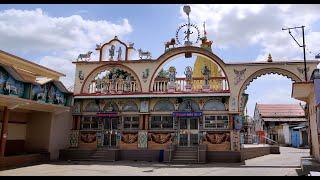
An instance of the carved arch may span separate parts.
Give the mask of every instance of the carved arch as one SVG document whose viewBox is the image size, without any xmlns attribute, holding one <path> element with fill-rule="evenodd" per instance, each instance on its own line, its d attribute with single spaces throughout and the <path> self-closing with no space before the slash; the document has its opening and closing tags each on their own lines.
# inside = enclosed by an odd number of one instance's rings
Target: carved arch
<svg viewBox="0 0 320 180">
<path fill-rule="evenodd" d="M 154 104 L 153 111 L 175 111 L 175 107 L 173 103 L 168 100 L 162 100 L 158 101 L 155 105 Z"/>
<path fill-rule="evenodd" d="M 105 64 L 98 67 L 91 71 L 87 77 L 85 79 L 81 88 L 80 94 L 81 93 L 88 93 L 83 90 L 88 90 L 90 82 L 90 80 L 92 80 L 100 73 L 106 70 L 110 70 L 113 68 L 119 68 L 128 72 L 132 75 L 137 82 L 138 87 L 138 92 L 141 92 L 142 90 L 142 88 L 140 80 L 137 74 L 130 68 L 122 64 Z"/>
<path fill-rule="evenodd" d="M 230 87 L 230 86 L 227 74 L 225 69 L 225 65 L 224 61 L 217 56 L 211 52 L 205 49 L 198 47 L 193 46 L 190 46 L 186 47 L 182 47 L 174 48 L 166 52 L 160 56 L 157 60 L 159 63 L 156 68 L 151 77 L 151 80 L 149 86 L 149 91 L 152 91 L 152 86 L 153 88 L 154 81 L 157 75 L 165 64 L 167 62 L 174 59 L 176 57 L 182 55 L 186 53 L 191 53 L 199 55 L 207 58 L 217 64 L 221 69 L 223 73 L 226 78 L 228 87 Z"/>
<path fill-rule="evenodd" d="M 238 109 L 239 113 L 241 111 L 240 107 L 241 103 L 241 96 L 250 84 L 252 82 L 256 79 L 264 75 L 271 74 L 276 74 L 284 76 L 290 79 L 294 82 L 300 82 L 302 81 L 300 77 L 297 74 L 285 69 L 281 68 L 263 68 L 259 70 L 258 70 L 250 75 L 250 76 L 246 78 L 246 79 L 242 84 L 240 90 L 239 88 L 238 97 Z"/>
</svg>

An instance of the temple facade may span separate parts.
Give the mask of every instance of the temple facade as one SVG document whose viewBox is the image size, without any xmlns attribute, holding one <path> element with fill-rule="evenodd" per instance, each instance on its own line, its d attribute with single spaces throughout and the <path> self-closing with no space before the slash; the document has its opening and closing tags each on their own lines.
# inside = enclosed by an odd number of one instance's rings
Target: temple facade
<svg viewBox="0 0 320 180">
<path fill-rule="evenodd" d="M 264 74 L 275 73 L 286 76 L 297 82 L 303 81 L 304 74 L 300 70 L 303 65 L 303 61 L 273 61 L 269 59 L 261 62 L 241 63 L 226 63 L 212 52 L 211 46 L 212 42 L 203 37 L 200 47 L 187 45 L 167 48 L 164 53 L 156 59 L 152 59 L 149 52 L 144 52 L 140 49 L 140 59 L 129 59 L 134 50 L 133 43 L 127 44 L 117 37 L 101 45 L 97 45 L 98 59 L 75 60 L 76 70 L 74 93 L 73 122 L 70 138 L 70 148 L 62 152 L 62 158 L 78 159 L 87 151 L 86 158 L 92 158 L 112 160 L 126 159 L 139 160 L 155 160 L 162 159 L 169 162 L 179 160 L 204 162 L 211 161 L 239 161 L 241 155 L 240 132 L 242 128 L 243 113 L 248 97 L 244 92 L 247 86 L 256 78 Z M 184 67 L 184 77 L 176 77 L 178 67 L 172 66 L 167 69 L 163 69 L 166 62 L 182 55 L 187 58 L 197 56 L 193 67 Z M 318 63 L 317 61 L 309 61 L 307 65 L 309 69 L 315 69 Z M 194 152 L 194 154 L 185 154 L 184 151 Z"/>
</svg>

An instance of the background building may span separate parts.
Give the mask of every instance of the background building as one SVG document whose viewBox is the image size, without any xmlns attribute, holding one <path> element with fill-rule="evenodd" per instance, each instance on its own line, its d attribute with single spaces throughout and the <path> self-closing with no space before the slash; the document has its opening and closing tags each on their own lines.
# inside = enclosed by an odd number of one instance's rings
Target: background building
<svg viewBox="0 0 320 180">
<path fill-rule="evenodd" d="M 54 160 L 59 158 L 59 150 L 68 147 L 68 137 L 71 126 L 71 115 L 70 106 L 72 103 L 72 95 L 59 80 L 63 74 L 57 72 L 10 54 L 0 50 L 0 130 L 1 134 L 0 155 L 0 167 L 22 164 L 28 161 L 37 161 L 43 159 L 49 159 Z"/>
<path fill-rule="evenodd" d="M 268 138 L 279 144 L 284 145 L 298 147 L 308 145 L 307 121 L 306 119 L 304 110 L 302 106 L 298 104 L 256 104 L 255 108 L 254 119 L 255 129 L 258 133 L 264 130 L 264 135 Z"/>
</svg>

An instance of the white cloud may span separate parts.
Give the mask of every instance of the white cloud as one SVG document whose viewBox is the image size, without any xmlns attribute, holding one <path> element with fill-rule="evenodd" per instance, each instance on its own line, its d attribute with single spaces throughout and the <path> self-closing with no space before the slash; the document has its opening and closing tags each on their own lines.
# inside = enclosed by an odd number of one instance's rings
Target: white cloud
<svg viewBox="0 0 320 180">
<path fill-rule="evenodd" d="M 80 53 L 84 53 L 90 50 L 93 51 L 96 43 L 102 43 L 113 38 L 116 34 L 120 37 L 128 34 L 132 32 L 132 28 L 127 19 L 124 19 L 120 22 L 114 23 L 104 20 L 96 20 L 98 21 L 84 19 L 79 15 L 74 15 L 66 17 L 53 17 L 46 14 L 42 9 L 28 10 L 9 9 L 0 12 L 0 49 L 11 52 L 22 52 L 29 55 L 46 55 L 38 59 L 40 64 L 64 73 L 68 76 L 62 79 L 66 86 L 73 86 L 75 66 L 71 63 Z M 92 57 L 98 57 L 95 53 Z"/>
<path fill-rule="evenodd" d="M 303 59 L 302 51 L 290 36 L 288 33 L 281 30 L 282 27 L 300 26 L 305 24 L 306 28 L 306 42 L 309 49 L 315 54 L 319 49 L 319 42 L 320 32 L 313 31 L 313 27 L 314 23 L 320 20 L 319 11 L 320 5 L 264 5 L 260 4 L 256 5 L 252 4 L 230 5 L 217 4 L 213 5 L 191 5 L 191 12 L 190 16 L 192 21 L 200 25 L 205 21 L 206 23 L 206 28 L 210 38 L 214 41 L 216 47 L 221 48 L 229 48 L 233 46 L 237 48 L 245 47 L 250 45 L 257 46 L 260 50 L 259 54 L 256 58 L 256 60 L 266 60 L 267 55 L 271 53 L 274 60 L 281 59 Z M 302 43 L 301 29 L 296 37 Z M 181 8 L 181 17 L 185 20 L 186 16 Z M 310 59 L 314 59 L 314 54 L 307 54 Z"/>
</svg>

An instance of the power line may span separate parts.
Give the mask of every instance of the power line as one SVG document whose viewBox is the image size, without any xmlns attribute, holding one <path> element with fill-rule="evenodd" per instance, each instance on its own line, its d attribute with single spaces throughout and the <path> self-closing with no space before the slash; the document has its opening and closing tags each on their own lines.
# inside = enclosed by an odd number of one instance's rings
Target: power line
<svg viewBox="0 0 320 180">
<path fill-rule="evenodd" d="M 300 47 L 304 48 L 303 49 L 304 61 L 304 71 L 305 79 L 306 83 L 308 81 L 307 76 L 306 58 L 305 47 L 306 49 L 305 40 L 305 35 L 304 30 L 305 26 L 300 26 L 302 27 L 296 27 L 286 28 L 282 28 L 282 30 L 288 30 L 290 35 L 299 46 Z M 302 29 L 302 34 L 303 42 L 301 46 L 300 43 L 295 39 L 293 35 L 292 35 L 290 30 L 293 29 L 297 29 L 300 28 Z"/>
</svg>

